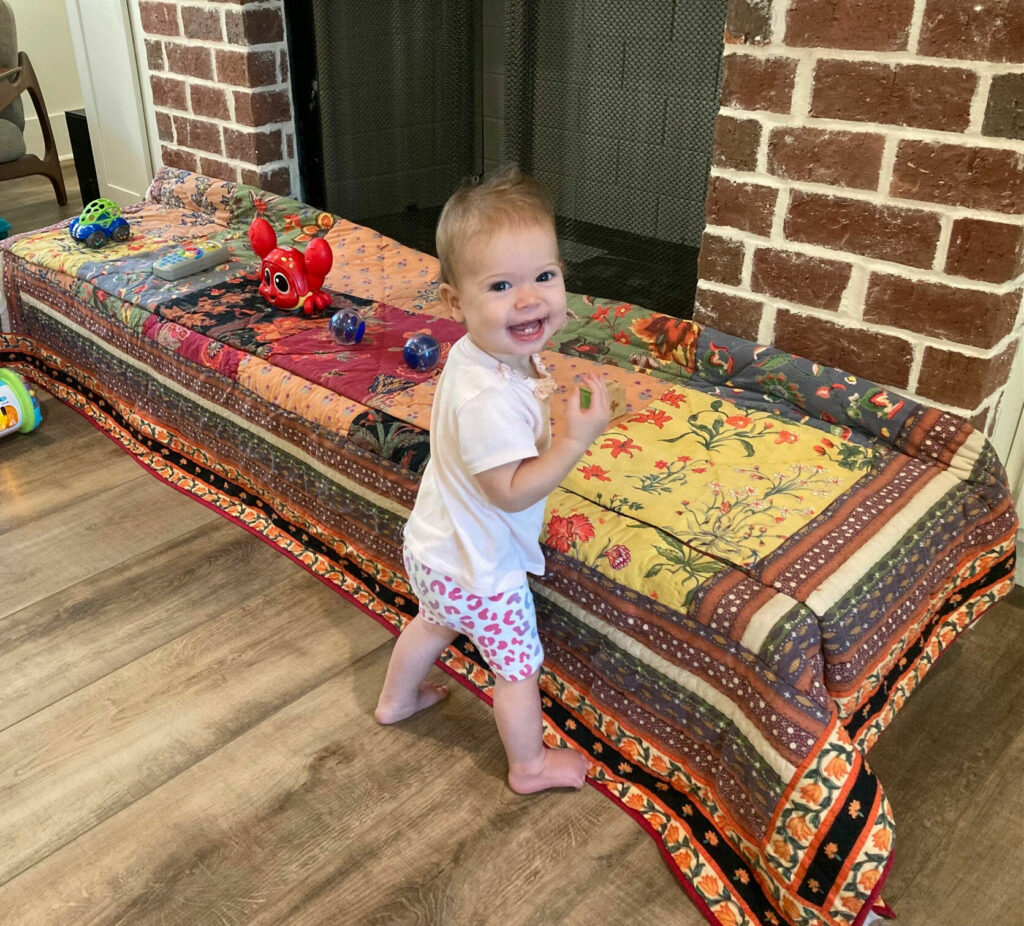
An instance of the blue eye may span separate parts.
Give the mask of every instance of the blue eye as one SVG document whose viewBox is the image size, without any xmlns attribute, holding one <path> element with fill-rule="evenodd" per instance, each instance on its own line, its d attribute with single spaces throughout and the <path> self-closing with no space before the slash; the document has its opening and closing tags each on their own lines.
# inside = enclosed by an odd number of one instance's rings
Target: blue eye
<svg viewBox="0 0 1024 926">
<path fill-rule="evenodd" d="M 556 277 L 556 272 L 548 270 L 541 273 L 537 278 L 537 282 L 548 282 Z"/>
<path fill-rule="evenodd" d="M 503 292 L 507 290 L 511 285 L 506 281 L 496 281 L 490 285 L 489 289 L 496 292 Z"/>
</svg>

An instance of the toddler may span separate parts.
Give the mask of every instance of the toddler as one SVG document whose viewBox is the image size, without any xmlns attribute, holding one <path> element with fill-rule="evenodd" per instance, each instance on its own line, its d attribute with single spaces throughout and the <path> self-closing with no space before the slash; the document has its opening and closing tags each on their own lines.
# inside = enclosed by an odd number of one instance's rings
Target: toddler
<svg viewBox="0 0 1024 926">
<path fill-rule="evenodd" d="M 515 792 L 529 793 L 555 787 L 582 787 L 589 763 L 574 749 L 548 749 L 543 745 L 539 676 L 543 655 L 527 573 L 543 574 L 544 560 L 539 541 L 546 499 L 609 423 L 609 397 L 603 378 L 589 373 L 583 378 L 592 395 L 588 409 L 580 408 L 578 388 L 567 404 L 564 425 L 552 439 L 547 399 L 554 387 L 537 354 L 567 318 L 567 304 L 551 201 L 541 184 L 508 168 L 484 183 L 460 188 L 445 205 L 436 233 L 441 269 L 440 300 L 468 332 L 452 346 L 433 400 L 430 430 L 431 453 L 404 536 L 404 561 L 420 610 L 396 642 L 375 714 L 379 723 L 395 723 L 447 696 L 447 687 L 424 681 L 433 663 L 460 632 L 471 639 L 495 675 L 494 716 L 509 761 L 508 783 Z"/>
</svg>

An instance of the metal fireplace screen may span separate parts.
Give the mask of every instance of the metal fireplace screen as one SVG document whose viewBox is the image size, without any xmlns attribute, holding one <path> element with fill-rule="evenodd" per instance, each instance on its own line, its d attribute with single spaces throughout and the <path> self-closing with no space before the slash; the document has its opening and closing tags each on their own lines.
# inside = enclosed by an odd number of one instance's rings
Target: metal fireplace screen
<svg viewBox="0 0 1024 926">
<path fill-rule="evenodd" d="M 433 251 L 433 230 L 441 205 L 458 183 L 510 161 L 545 182 L 554 196 L 569 290 L 635 303 L 688 318 L 691 314 L 721 73 L 722 41 L 728 0 L 374 0 L 315 0 L 316 66 L 324 152 L 323 165 L 326 207 L 424 250 Z"/>
<path fill-rule="evenodd" d="M 472 3 L 461 0 L 313 0 L 313 12 L 316 55 L 316 77 L 322 139 L 325 207 L 352 220 L 372 224 L 371 220 L 442 204 L 459 182 L 477 171 L 478 104 L 474 72 L 478 26 Z"/>
</svg>

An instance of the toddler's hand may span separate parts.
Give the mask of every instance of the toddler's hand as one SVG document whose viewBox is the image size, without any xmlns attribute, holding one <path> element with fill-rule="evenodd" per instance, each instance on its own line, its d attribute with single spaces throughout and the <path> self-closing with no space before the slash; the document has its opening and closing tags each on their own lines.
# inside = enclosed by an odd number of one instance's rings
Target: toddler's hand
<svg viewBox="0 0 1024 926">
<path fill-rule="evenodd" d="M 609 394 L 603 377 L 593 373 L 586 373 L 583 378 L 584 386 L 589 390 L 590 396 L 589 407 L 583 408 L 581 402 L 580 387 L 576 388 L 567 403 L 566 412 L 567 436 L 576 443 L 580 444 L 583 450 L 587 449 L 606 428 L 611 417 L 611 406 Z"/>
</svg>

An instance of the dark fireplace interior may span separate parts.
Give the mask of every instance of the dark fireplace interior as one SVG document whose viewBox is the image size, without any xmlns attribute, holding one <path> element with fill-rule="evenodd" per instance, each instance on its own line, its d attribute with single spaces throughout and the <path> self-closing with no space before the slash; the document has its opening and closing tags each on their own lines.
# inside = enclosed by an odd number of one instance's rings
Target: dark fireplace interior
<svg viewBox="0 0 1024 926">
<path fill-rule="evenodd" d="M 546 183 L 554 198 L 569 291 L 634 303 L 681 317 L 691 318 L 721 73 L 722 41 L 728 0 L 473 0 L 286 0 L 301 171 L 306 201 L 434 254 L 434 228 L 443 202 L 459 184 L 510 162 Z"/>
</svg>

